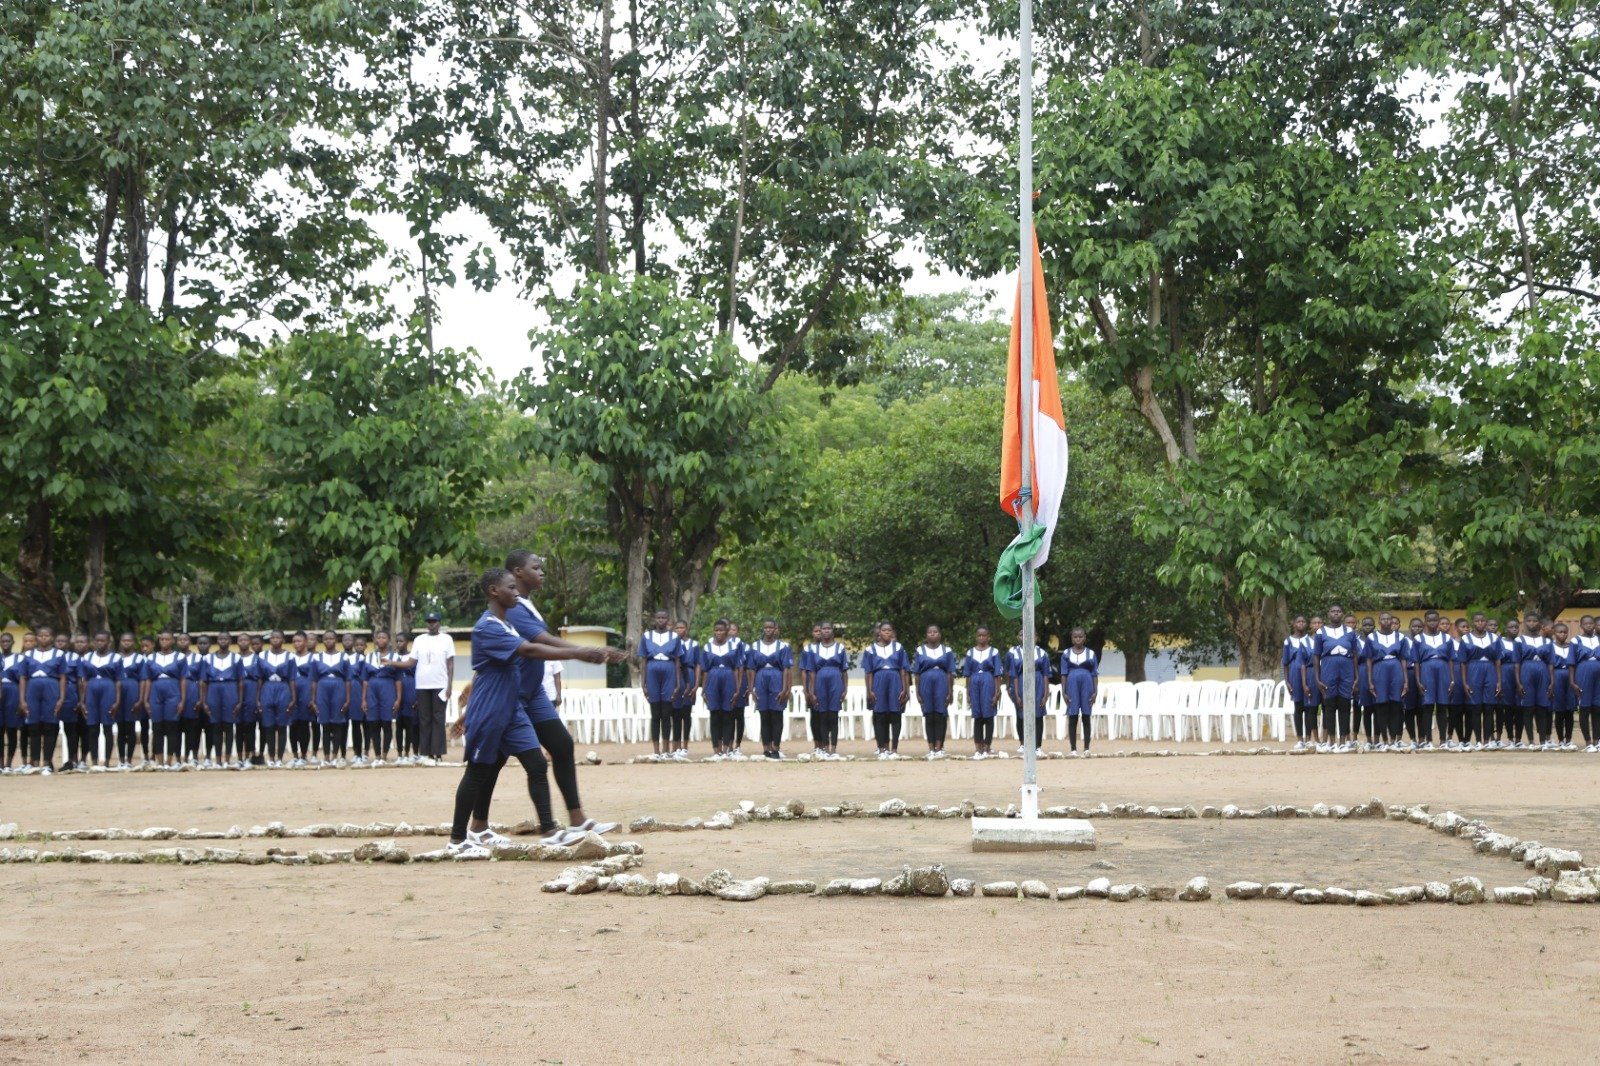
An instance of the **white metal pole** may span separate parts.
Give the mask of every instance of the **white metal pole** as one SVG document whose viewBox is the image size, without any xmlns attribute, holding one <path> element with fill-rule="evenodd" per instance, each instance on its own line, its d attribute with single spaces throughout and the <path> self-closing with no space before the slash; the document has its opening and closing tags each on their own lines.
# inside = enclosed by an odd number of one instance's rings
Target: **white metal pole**
<svg viewBox="0 0 1600 1066">
<path fill-rule="evenodd" d="M 1019 114 L 1020 241 L 1019 276 L 1020 306 L 1020 413 L 1022 511 L 1020 521 L 1022 533 L 1032 529 L 1034 515 L 1032 455 L 1034 395 L 1033 343 L 1032 208 L 1032 0 L 1021 0 Z M 1022 644 L 1021 682 L 1023 701 L 1024 782 L 1021 790 L 1023 818 L 1037 818 L 1038 792 L 1035 752 L 1039 742 L 1035 720 L 1037 705 L 1034 648 L 1036 644 L 1033 565 L 1030 559 L 1022 569 Z"/>
</svg>

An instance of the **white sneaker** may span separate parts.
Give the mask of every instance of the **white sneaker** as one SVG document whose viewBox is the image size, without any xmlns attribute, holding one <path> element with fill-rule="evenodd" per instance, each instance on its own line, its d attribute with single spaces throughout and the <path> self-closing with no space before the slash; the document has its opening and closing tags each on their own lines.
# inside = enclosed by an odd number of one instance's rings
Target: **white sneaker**
<svg viewBox="0 0 1600 1066">
<path fill-rule="evenodd" d="M 568 846 L 575 843 L 586 834 L 568 827 L 566 828 L 559 828 L 540 838 L 540 845 L 561 846 Z"/>
<path fill-rule="evenodd" d="M 613 831 L 619 827 L 619 823 L 607 822 L 598 822 L 591 817 L 581 824 L 571 828 L 582 833 L 594 833 L 602 835 Z"/>
<path fill-rule="evenodd" d="M 690 761 L 689 753 L 687 749 L 679 749 L 672 754 L 673 761 L 686 762 Z"/>
<path fill-rule="evenodd" d="M 459 860 L 488 859 L 492 856 L 490 850 L 468 839 L 460 842 L 453 842 L 447 845 L 445 850 L 449 858 Z"/>
<path fill-rule="evenodd" d="M 44 766 L 39 771 L 39 776 L 52 776 L 53 772 L 49 766 Z"/>
<path fill-rule="evenodd" d="M 468 843 L 474 843 L 486 849 L 491 850 L 495 847 L 513 843 L 509 838 L 496 832 L 489 827 L 480 832 L 468 831 L 467 838 Z"/>
<path fill-rule="evenodd" d="M 1323 743 L 1318 743 L 1315 749 L 1317 753 L 1328 753 L 1332 750 L 1330 745 Z"/>
</svg>

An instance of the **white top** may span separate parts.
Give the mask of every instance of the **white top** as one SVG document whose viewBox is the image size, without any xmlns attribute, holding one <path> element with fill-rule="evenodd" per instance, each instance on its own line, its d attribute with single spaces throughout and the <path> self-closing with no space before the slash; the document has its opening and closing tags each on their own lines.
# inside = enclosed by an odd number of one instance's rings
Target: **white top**
<svg viewBox="0 0 1600 1066">
<path fill-rule="evenodd" d="M 412 640 L 411 653 L 416 660 L 416 686 L 418 690 L 442 690 L 451 682 L 446 672 L 447 666 L 456 656 L 455 641 L 447 634 L 442 631 L 437 634 L 421 633 Z"/>
<path fill-rule="evenodd" d="M 557 699 L 556 677 L 563 672 L 561 661 L 556 660 L 545 661 L 545 670 L 542 683 L 544 694 L 552 703 Z"/>
</svg>

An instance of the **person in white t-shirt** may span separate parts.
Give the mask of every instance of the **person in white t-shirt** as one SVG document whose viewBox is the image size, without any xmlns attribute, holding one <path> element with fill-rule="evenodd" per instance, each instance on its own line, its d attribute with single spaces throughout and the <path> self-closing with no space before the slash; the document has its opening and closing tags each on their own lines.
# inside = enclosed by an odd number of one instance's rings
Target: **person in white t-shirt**
<svg viewBox="0 0 1600 1066">
<path fill-rule="evenodd" d="M 447 750 L 445 718 L 453 687 L 453 672 L 456 649 L 453 639 L 441 630 L 441 615 L 437 612 L 429 612 L 425 618 L 427 631 L 413 639 L 411 653 L 416 662 L 417 751 L 423 760 L 443 758 Z"/>
<path fill-rule="evenodd" d="M 559 708 L 562 703 L 562 666 L 560 660 L 550 660 L 545 663 L 545 669 L 542 683 L 544 692 L 553 706 Z"/>
</svg>

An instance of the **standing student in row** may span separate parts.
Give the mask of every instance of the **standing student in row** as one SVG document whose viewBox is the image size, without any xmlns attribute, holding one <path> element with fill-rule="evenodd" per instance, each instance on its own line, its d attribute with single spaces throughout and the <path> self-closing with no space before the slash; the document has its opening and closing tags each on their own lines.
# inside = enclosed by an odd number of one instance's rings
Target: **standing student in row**
<svg viewBox="0 0 1600 1066">
<path fill-rule="evenodd" d="M 686 650 L 682 638 L 672 631 L 666 610 L 656 610 L 650 628 L 641 635 L 637 654 L 643 665 L 639 682 L 650 711 L 650 735 L 653 756 L 658 760 L 669 757 L 675 750 L 673 732 L 674 700 L 683 687 L 684 662 Z"/>
<path fill-rule="evenodd" d="M 1080 627 L 1074 627 L 1070 634 L 1070 647 L 1060 656 L 1059 667 L 1071 751 L 1076 753 L 1078 749 L 1078 735 L 1081 730 L 1084 754 L 1090 751 L 1092 711 L 1098 692 L 1099 655 L 1086 645 L 1086 631 Z"/>
<path fill-rule="evenodd" d="M 1569 626 L 1559 621 L 1552 626 L 1552 638 L 1550 648 L 1550 699 L 1554 728 L 1553 749 L 1558 750 L 1577 751 L 1573 736 L 1574 719 L 1577 706 L 1575 672 L 1577 647 L 1569 641 Z"/>
<path fill-rule="evenodd" d="M 1283 677 L 1293 709 L 1292 718 L 1296 741 L 1296 751 L 1317 743 L 1317 728 L 1316 709 L 1319 700 L 1312 692 L 1308 677 L 1308 671 L 1312 658 L 1313 639 L 1309 633 L 1307 619 L 1302 615 L 1297 615 L 1293 620 L 1290 634 L 1285 638 L 1281 658 Z"/>
<path fill-rule="evenodd" d="M 909 680 L 910 662 L 903 648 L 896 640 L 893 626 L 883 622 L 876 628 L 875 641 L 862 655 L 861 665 L 865 678 L 868 710 L 872 713 L 878 760 L 899 759 L 898 748 L 904 708 L 909 696 Z"/>
<path fill-rule="evenodd" d="M 713 750 L 712 761 L 721 761 L 734 753 L 734 705 L 743 670 L 742 653 L 729 637 L 728 619 L 718 619 L 714 625 L 712 639 L 700 649 L 697 681 L 710 717 Z"/>
<path fill-rule="evenodd" d="M 22 658 L 21 654 L 15 651 L 15 640 L 9 632 L 0 633 L 0 772 L 11 773 L 20 753 L 22 766 L 28 766 L 22 736 L 27 721 L 22 709 L 18 669 Z"/>
<path fill-rule="evenodd" d="M 1551 678 L 1551 640 L 1542 633 L 1542 621 L 1536 614 L 1528 613 L 1523 619 L 1518 644 L 1516 675 L 1519 707 L 1525 724 L 1531 722 L 1533 731 L 1537 732 L 1539 746 L 1546 750 L 1552 749 Z M 1528 740 L 1532 743 L 1532 730 Z"/>
<path fill-rule="evenodd" d="M 680 686 L 672 701 L 670 725 L 667 746 L 671 758 L 676 761 L 687 761 L 693 710 L 698 693 L 698 666 L 701 643 L 689 636 L 687 623 L 679 621 L 672 627 L 683 649 L 680 674 Z"/>
<path fill-rule="evenodd" d="M 1585 615 L 1579 621 L 1580 633 L 1575 639 L 1577 662 L 1573 672 L 1574 685 L 1577 690 L 1577 708 L 1580 728 L 1587 752 L 1593 753 L 1600 750 L 1600 707 L 1600 633 L 1596 629 L 1596 621 L 1593 616 Z"/>
<path fill-rule="evenodd" d="M 290 734 L 298 732 L 295 759 L 302 759 L 309 730 L 305 724 L 296 718 L 297 674 L 294 654 L 284 646 L 284 632 L 274 629 L 269 635 L 267 645 L 255 660 L 254 669 L 264 753 L 267 765 L 274 768 L 284 765 Z"/>
<path fill-rule="evenodd" d="M 1313 652 L 1322 704 L 1322 750 L 1349 751 L 1353 748 L 1352 708 L 1359 637 L 1355 630 L 1345 624 L 1342 606 L 1335 604 L 1329 607 L 1327 623 L 1314 637 Z"/>
<path fill-rule="evenodd" d="M 1036 643 L 1032 650 L 1035 667 L 1034 671 L 1036 702 L 1035 725 L 1036 754 L 1043 754 L 1044 728 L 1050 685 L 1055 679 L 1051 657 Z M 1017 726 L 1018 751 L 1023 754 L 1025 739 L 1025 709 L 1022 686 L 1022 679 L 1025 653 L 1020 644 L 1011 649 L 1007 656 L 1007 690 L 1015 709 Z"/>
<path fill-rule="evenodd" d="M 51 775 L 62 715 L 67 705 L 70 683 L 68 653 L 55 646 L 53 629 L 43 625 L 35 630 L 36 646 L 25 654 L 18 670 L 19 696 L 27 719 L 29 743 L 27 764 L 46 776 Z"/>
<path fill-rule="evenodd" d="M 929 747 L 928 759 L 942 759 L 946 757 L 944 749 L 949 719 L 949 707 L 956 667 L 954 652 L 942 639 L 942 631 L 938 625 L 929 625 L 926 630 L 924 645 L 919 646 L 911 666 L 911 673 L 915 676 L 918 697 Z"/>
<path fill-rule="evenodd" d="M 794 662 L 790 646 L 780 638 L 776 620 L 763 620 L 761 639 L 746 648 L 745 663 L 752 680 L 752 690 L 760 723 L 760 737 L 764 758 L 775 761 L 782 758 L 781 747 L 783 720 L 794 678 Z"/>
<path fill-rule="evenodd" d="M 961 672 L 967 683 L 968 706 L 973 719 L 975 759 L 987 759 L 995 757 L 993 750 L 994 725 L 1000 698 L 1000 677 L 1004 670 L 1004 660 L 998 649 L 992 646 L 990 628 L 981 626 L 975 631 L 974 646 L 968 650 L 963 660 Z"/>
<path fill-rule="evenodd" d="M 1468 629 L 1459 642 L 1461 665 L 1460 679 L 1465 693 L 1465 713 L 1456 725 L 1458 742 L 1478 750 L 1494 740 L 1503 724 L 1498 709 L 1501 702 L 1500 677 L 1501 646 L 1497 637 L 1489 632 L 1487 617 L 1481 612 L 1475 612 L 1471 618 Z"/>
<path fill-rule="evenodd" d="M 836 640 L 833 624 L 825 622 L 819 626 L 819 639 L 804 655 L 801 666 L 807 705 L 815 709 L 811 732 L 816 746 L 813 757 L 831 761 L 841 758 L 837 752 L 840 713 L 849 685 L 849 671 L 852 665 L 848 650 Z"/>
<path fill-rule="evenodd" d="M 1364 687 L 1368 701 L 1373 710 L 1374 725 L 1368 729 L 1367 749 L 1386 751 L 1402 743 L 1403 719 L 1408 682 L 1407 662 L 1410 656 L 1410 640 L 1398 632 L 1396 618 L 1386 611 L 1380 613 L 1375 631 L 1365 646 L 1360 665 L 1364 668 Z"/>
</svg>

